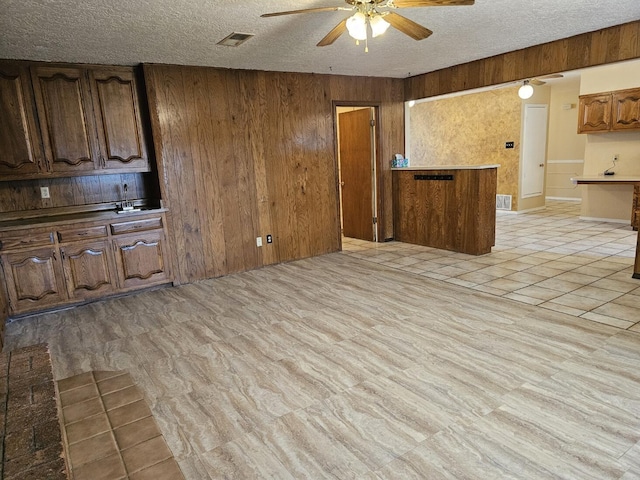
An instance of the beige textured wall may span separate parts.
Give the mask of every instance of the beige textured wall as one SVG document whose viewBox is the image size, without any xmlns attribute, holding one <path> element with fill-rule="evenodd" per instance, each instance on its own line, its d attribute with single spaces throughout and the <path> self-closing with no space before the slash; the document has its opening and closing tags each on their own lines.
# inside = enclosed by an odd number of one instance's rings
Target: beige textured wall
<svg viewBox="0 0 640 480">
<path fill-rule="evenodd" d="M 580 78 L 578 77 L 557 85 L 552 85 L 550 102 L 548 160 L 583 160 L 587 135 L 577 134 L 578 112 L 578 106 L 580 90 Z M 571 105 L 570 109 L 564 110 L 562 105 Z"/>
<path fill-rule="evenodd" d="M 521 130 L 521 101 L 517 94 L 518 86 L 464 95 L 430 101 L 420 102 L 410 109 L 410 166 L 499 164 L 497 193 L 513 195 L 512 209 L 517 211 L 518 201 L 519 163 Z M 515 149 L 505 149 L 506 141 L 514 141 Z"/>
<path fill-rule="evenodd" d="M 612 165 L 612 159 L 615 154 L 619 154 L 619 162 L 615 169 L 616 175 L 640 176 L 640 132 L 633 131 L 629 132 L 614 132 L 591 134 L 586 134 L 584 176 L 598 175 Z M 629 186 L 608 186 L 584 185 L 582 188 L 583 196 L 581 216 L 591 218 L 601 218 L 625 221 L 630 221 L 632 190 Z M 582 75 L 580 94 L 587 94 L 640 87 L 640 60 L 586 69 Z"/>
<path fill-rule="evenodd" d="M 546 198 L 582 200 L 582 186 L 578 186 L 571 182 L 571 178 L 583 175 L 584 156 L 586 141 L 586 135 L 577 134 L 578 110 L 580 87 L 580 77 L 572 79 L 566 79 L 561 85 L 552 85 L 551 90 L 549 124 L 548 158 L 546 175 Z M 563 109 L 563 105 L 569 105 L 570 109 Z"/>
</svg>

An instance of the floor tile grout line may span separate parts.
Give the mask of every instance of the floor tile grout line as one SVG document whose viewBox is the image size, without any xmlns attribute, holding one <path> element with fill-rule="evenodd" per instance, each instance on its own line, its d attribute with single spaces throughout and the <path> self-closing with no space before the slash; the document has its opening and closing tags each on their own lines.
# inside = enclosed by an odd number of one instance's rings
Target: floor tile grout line
<svg viewBox="0 0 640 480">
<path fill-rule="evenodd" d="M 449 284 L 484 292 L 494 296 L 507 298 L 512 293 L 517 295 L 517 290 L 510 290 L 500 294 L 475 288 L 517 273 L 527 273 L 527 270 L 556 261 L 572 264 L 573 266 L 545 279 L 528 284 L 528 286 L 537 286 L 541 288 L 547 288 L 538 284 L 564 274 L 573 272 L 582 275 L 589 275 L 589 273 L 574 272 L 576 270 L 594 265 L 602 261 L 619 264 L 618 268 L 602 270 L 610 270 L 593 280 L 585 284 L 580 283 L 578 287 L 560 293 L 554 297 L 546 299 L 536 299 L 541 301 L 536 304 L 550 310 L 554 310 L 544 303 L 556 304 L 570 308 L 575 308 L 552 300 L 574 293 L 584 287 L 588 286 L 620 294 L 616 297 L 586 310 L 580 309 L 583 313 L 563 312 L 577 318 L 592 321 L 582 316 L 610 304 L 619 305 L 616 300 L 630 293 L 633 289 L 626 292 L 592 285 L 602 280 L 621 281 L 612 277 L 631 267 L 623 262 L 610 260 L 629 257 L 622 257 L 610 251 L 598 252 L 594 249 L 613 243 L 622 247 L 621 239 L 633 236 L 633 232 L 630 233 L 618 225 L 612 225 L 605 222 L 594 223 L 577 220 L 570 213 L 573 206 L 567 208 L 558 203 L 553 203 L 544 214 L 537 212 L 539 220 L 528 218 L 524 215 L 517 222 L 511 221 L 514 226 L 502 230 L 512 231 L 528 241 L 530 236 L 525 235 L 522 228 L 516 228 L 515 226 L 528 222 L 542 226 L 530 227 L 534 232 L 546 225 L 557 225 L 557 218 L 564 218 L 563 222 L 566 226 L 559 228 L 545 228 L 555 235 L 564 231 L 572 232 L 581 231 L 589 233 L 597 232 L 589 237 L 591 241 L 578 250 L 555 253 L 556 258 L 546 259 L 523 270 L 516 270 L 512 273 L 489 280 L 478 282 L 470 281 L 460 278 L 465 275 L 472 274 L 483 268 L 471 270 L 451 276 L 444 274 L 445 278 L 439 278 L 438 270 L 448 268 L 447 264 L 453 266 L 460 264 L 461 268 L 465 262 L 474 261 L 471 257 L 457 258 L 455 253 L 443 251 L 429 247 L 416 246 L 406 247 L 408 244 L 395 243 L 395 247 L 390 243 L 372 246 L 371 242 L 361 241 L 353 241 L 347 238 L 343 238 L 343 252 L 358 259 L 375 263 L 408 273 L 412 273 L 431 279 L 444 281 Z M 442 264 L 431 259 L 419 262 L 408 264 L 403 263 L 402 259 L 406 257 L 413 258 L 423 253 L 436 251 L 446 258 L 453 258 L 458 261 L 452 262 L 447 261 Z M 544 249 L 536 250 L 531 254 L 524 256 L 535 256 L 545 252 L 551 253 L 551 251 L 564 245 L 569 245 L 584 241 L 584 237 L 572 237 L 572 241 L 568 242 L 553 240 L 557 247 L 544 245 Z M 430 263 L 434 264 L 432 271 L 428 267 L 422 272 L 411 271 L 412 265 L 422 263 L 422 268 Z M 494 249 L 493 254 L 497 256 L 501 252 L 509 252 L 523 247 L 513 246 L 506 248 Z M 596 256 L 585 262 L 577 262 L 571 257 L 588 255 L 590 253 Z M 381 255 L 388 255 L 393 252 L 394 260 L 386 262 L 374 261 L 374 257 L 377 261 Z M 513 260 L 498 259 L 494 262 L 487 262 L 486 267 L 497 266 Z M 566 209 L 567 213 L 562 215 L 548 214 L 561 207 Z M 631 250 L 635 242 L 629 241 L 629 249 L 615 248 L 618 254 L 623 251 Z M 357 245 L 355 252 L 349 251 L 349 245 Z M 628 323 L 630 321 L 623 318 L 610 317 L 617 320 Z M 623 329 L 633 328 L 634 324 L 626 327 L 616 327 Z M 361 252 L 375 252 L 375 255 L 369 255 Z M 601 237 L 599 242 L 592 239 L 597 237 Z M 542 221 L 545 217 L 550 220 Z M 428 276 L 427 272 L 434 272 Z M 487 288 L 494 288 L 488 284 Z M 510 298 L 520 302 L 522 300 Z M 596 265 L 590 268 L 598 268 Z M 516 261 L 521 259 L 515 257 Z M 590 297 L 585 295 L 585 299 Z"/>
</svg>

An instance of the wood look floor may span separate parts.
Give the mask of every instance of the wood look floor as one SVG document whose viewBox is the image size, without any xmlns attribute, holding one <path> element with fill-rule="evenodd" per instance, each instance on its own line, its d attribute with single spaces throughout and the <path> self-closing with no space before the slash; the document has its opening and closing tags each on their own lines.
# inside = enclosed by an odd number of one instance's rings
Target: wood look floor
<svg viewBox="0 0 640 480">
<path fill-rule="evenodd" d="M 50 344 L 56 380 L 90 370 L 127 370 L 143 391 L 160 428 L 187 479 L 349 479 L 640 479 L 640 334 L 469 289 L 337 253 L 174 288 L 168 288 L 17 321 L 7 326 L 8 349 L 46 341 Z"/>
</svg>

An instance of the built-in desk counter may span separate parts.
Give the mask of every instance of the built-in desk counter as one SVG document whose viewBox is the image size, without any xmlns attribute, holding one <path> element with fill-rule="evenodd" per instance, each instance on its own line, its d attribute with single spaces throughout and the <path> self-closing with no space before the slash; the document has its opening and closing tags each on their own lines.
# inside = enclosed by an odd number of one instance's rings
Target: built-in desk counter
<svg viewBox="0 0 640 480">
<path fill-rule="evenodd" d="M 497 179 L 497 165 L 466 165 L 462 166 L 448 165 L 441 166 L 393 168 L 394 230 L 394 238 L 399 241 L 476 255 L 489 253 L 495 242 L 496 199 Z"/>
<path fill-rule="evenodd" d="M 583 176 L 570 179 L 574 184 L 583 185 L 635 185 L 631 217 L 631 225 L 635 230 L 640 230 L 640 180 L 640 176 L 603 175 L 599 176 Z M 637 242 L 633 278 L 640 279 L 640 231 L 639 232 Z"/>
<path fill-rule="evenodd" d="M 626 185 L 631 184 L 633 185 L 640 184 L 640 176 L 632 176 L 610 175 L 600 175 L 598 176 L 583 176 L 571 178 L 571 181 L 575 184 L 611 184 Z"/>
</svg>

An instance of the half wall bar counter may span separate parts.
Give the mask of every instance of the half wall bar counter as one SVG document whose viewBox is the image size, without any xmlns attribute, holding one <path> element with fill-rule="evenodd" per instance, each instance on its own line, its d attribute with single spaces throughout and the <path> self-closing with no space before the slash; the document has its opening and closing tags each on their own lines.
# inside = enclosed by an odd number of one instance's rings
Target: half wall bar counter
<svg viewBox="0 0 640 480">
<path fill-rule="evenodd" d="M 393 168 L 394 232 L 396 241 L 417 244 L 474 255 L 488 254 L 495 243 L 497 173 L 498 165 L 466 165 L 462 166 L 429 166 Z"/>
</svg>

